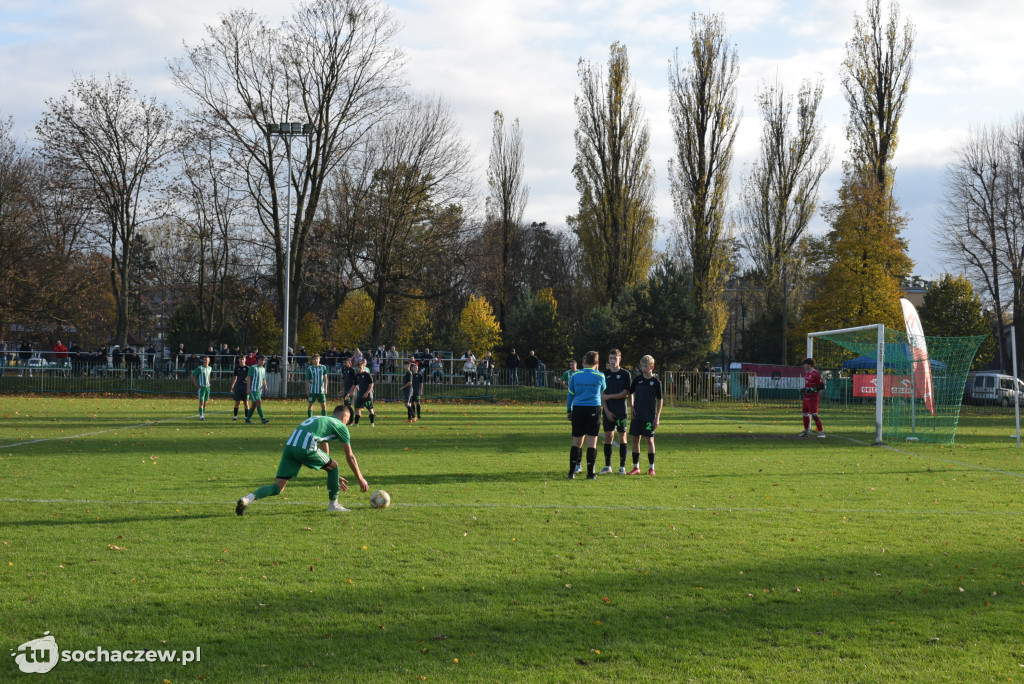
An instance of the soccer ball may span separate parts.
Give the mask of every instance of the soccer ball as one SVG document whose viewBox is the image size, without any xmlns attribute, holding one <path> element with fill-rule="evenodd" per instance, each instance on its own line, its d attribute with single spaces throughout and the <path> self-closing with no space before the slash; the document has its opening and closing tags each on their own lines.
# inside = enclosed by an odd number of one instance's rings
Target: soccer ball
<svg viewBox="0 0 1024 684">
<path fill-rule="evenodd" d="M 372 507 L 380 509 L 389 507 L 391 500 L 390 496 L 385 490 L 377 490 L 370 496 L 370 503 Z"/>
</svg>

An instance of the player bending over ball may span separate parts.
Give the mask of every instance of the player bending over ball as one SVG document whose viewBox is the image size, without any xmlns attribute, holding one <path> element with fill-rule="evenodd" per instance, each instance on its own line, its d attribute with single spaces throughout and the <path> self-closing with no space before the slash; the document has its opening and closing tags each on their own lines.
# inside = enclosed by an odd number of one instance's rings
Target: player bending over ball
<svg viewBox="0 0 1024 684">
<path fill-rule="evenodd" d="M 613 348 L 609 353 L 607 368 L 603 373 L 606 380 L 606 389 L 602 396 L 604 407 L 602 416 L 604 436 L 604 450 L 605 466 L 600 474 L 609 474 L 613 472 L 611 465 L 613 447 L 616 443 L 614 437 L 617 431 L 620 465 L 618 474 L 626 474 L 625 465 L 627 449 L 626 439 L 627 423 L 626 400 L 629 395 L 631 380 L 630 373 L 620 367 L 621 351 Z"/>
<path fill-rule="evenodd" d="M 320 354 L 314 354 L 311 358 L 311 362 L 306 368 L 306 375 L 308 383 L 308 398 L 307 417 L 312 417 L 312 407 L 314 403 L 319 402 L 321 407 L 321 416 L 326 416 L 326 401 L 328 381 L 327 367 L 320 364 Z"/>
<path fill-rule="evenodd" d="M 359 424 L 362 407 L 367 408 L 371 426 L 375 424 L 375 414 L 373 406 L 373 389 L 374 383 L 373 376 L 366 369 L 366 358 L 360 358 L 357 362 L 358 369 L 355 378 L 354 384 L 348 394 L 353 397 L 354 424 Z"/>
<path fill-rule="evenodd" d="M 587 451 L 587 479 L 596 479 L 596 444 L 600 425 L 601 403 L 601 394 L 606 389 L 605 376 L 598 370 L 599 356 L 597 351 L 588 351 L 583 360 L 584 368 L 570 377 L 567 398 L 567 413 L 572 425 L 572 446 L 570 452 L 570 465 L 568 477 L 573 479 L 580 466 L 582 458 L 582 448 L 585 440 Z"/>
<path fill-rule="evenodd" d="M 264 392 L 268 391 L 265 366 L 266 360 L 264 354 L 260 353 L 255 356 L 255 364 L 249 367 L 246 381 L 247 385 L 247 391 L 251 404 L 245 415 L 245 423 L 252 423 L 252 415 L 254 411 L 258 413 L 263 424 L 270 423 L 264 415 L 262 407 L 262 396 Z"/>
<path fill-rule="evenodd" d="M 264 486 L 239 499 L 236 504 L 236 514 L 241 516 L 254 501 L 281 493 L 293 477 L 297 476 L 302 466 L 326 472 L 329 498 L 328 512 L 348 512 L 338 501 L 339 491 L 348 491 L 347 481 L 339 476 L 338 463 L 330 457 L 328 442 L 337 439 L 343 444 L 347 463 L 358 481 L 361 492 L 368 491 L 369 485 L 362 475 L 350 443 L 350 435 L 346 424 L 351 421 L 352 409 L 345 405 L 338 405 L 331 416 L 309 417 L 295 429 L 286 442 L 273 484 Z"/>
<path fill-rule="evenodd" d="M 825 387 L 819 372 L 815 367 L 815 362 L 813 358 L 806 358 L 802 361 L 805 384 L 802 405 L 803 424 L 804 429 L 798 436 L 811 436 L 810 421 L 813 419 L 817 432 L 817 438 L 825 438 L 822 423 L 818 415 L 820 391 Z"/>
<path fill-rule="evenodd" d="M 640 454 L 639 437 L 644 436 L 646 440 L 649 465 L 648 475 L 655 476 L 655 447 L 654 434 L 660 423 L 660 415 L 663 404 L 662 389 L 660 379 L 653 375 L 654 358 L 647 354 L 640 361 L 641 374 L 634 378 L 630 388 L 632 409 L 629 433 L 631 440 L 633 468 L 629 475 L 641 475 L 639 467 Z"/>
<path fill-rule="evenodd" d="M 247 396 L 247 378 L 248 370 L 246 366 L 246 357 L 240 354 L 237 356 L 237 364 L 230 388 L 234 400 L 233 421 L 238 421 L 238 412 L 240 404 L 244 404 L 244 415 L 248 415 L 249 407 Z"/>
<path fill-rule="evenodd" d="M 210 381 L 212 369 L 210 365 L 210 357 L 205 355 L 202 359 L 202 364 L 192 371 L 192 380 L 198 392 L 198 401 L 199 421 L 205 421 L 205 408 L 210 395 Z"/>
<path fill-rule="evenodd" d="M 407 408 L 407 414 L 408 422 L 415 422 L 420 418 L 421 408 L 421 397 L 423 381 L 423 377 L 420 372 L 418 364 L 407 362 L 404 364 L 406 370 L 401 389 L 404 402 Z"/>
</svg>

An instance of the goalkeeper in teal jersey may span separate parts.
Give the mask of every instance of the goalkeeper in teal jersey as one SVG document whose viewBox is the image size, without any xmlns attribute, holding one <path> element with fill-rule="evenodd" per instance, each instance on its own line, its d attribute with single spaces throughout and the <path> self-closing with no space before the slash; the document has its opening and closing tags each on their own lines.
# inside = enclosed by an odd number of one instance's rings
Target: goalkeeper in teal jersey
<svg viewBox="0 0 1024 684">
<path fill-rule="evenodd" d="M 246 413 L 245 422 L 251 424 L 252 413 L 258 411 L 262 424 L 270 423 L 262 411 L 262 397 L 264 392 L 268 391 L 265 366 L 266 360 L 264 354 L 257 354 L 255 358 L 256 363 L 250 366 L 246 380 L 250 406 Z"/>
<path fill-rule="evenodd" d="M 308 383 L 308 398 L 307 417 L 311 417 L 313 404 L 319 402 L 321 406 L 321 415 L 326 416 L 326 401 L 328 381 L 327 367 L 320 364 L 320 354 L 313 354 L 310 365 L 306 366 L 306 376 Z"/>
<path fill-rule="evenodd" d="M 198 392 L 199 421 L 205 421 L 205 408 L 210 395 L 210 382 L 212 369 L 210 365 L 210 357 L 205 355 L 202 359 L 202 364 L 192 371 L 192 380 Z"/>
<path fill-rule="evenodd" d="M 357 479 L 362 492 L 368 491 L 369 485 L 361 473 L 355 456 L 351 448 L 350 437 L 347 425 L 352 415 L 351 406 L 337 405 L 331 416 L 309 417 L 292 432 L 284 447 L 274 483 L 259 488 L 238 500 L 236 504 L 236 514 L 242 516 L 250 504 L 259 499 L 280 494 L 285 488 L 289 480 L 298 475 L 303 466 L 326 472 L 329 498 L 328 512 L 349 512 L 338 501 L 339 491 L 348 491 L 347 481 L 339 476 L 338 464 L 329 454 L 329 441 L 337 440 L 342 444 L 348 465 Z"/>
</svg>

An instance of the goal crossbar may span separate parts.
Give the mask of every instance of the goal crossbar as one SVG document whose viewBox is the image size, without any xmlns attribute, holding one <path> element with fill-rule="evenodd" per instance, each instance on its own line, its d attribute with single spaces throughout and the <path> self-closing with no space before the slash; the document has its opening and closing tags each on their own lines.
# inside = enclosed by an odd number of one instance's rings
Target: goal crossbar
<svg viewBox="0 0 1024 684">
<path fill-rule="evenodd" d="M 883 410 L 884 378 L 885 328 L 884 324 L 873 324 L 826 331 L 812 332 L 807 334 L 807 357 L 813 358 L 813 342 L 815 337 L 826 336 L 832 336 L 844 333 L 859 332 L 873 330 L 877 331 L 876 369 L 875 382 L 875 397 L 876 401 L 875 414 L 875 445 L 883 445 Z"/>
</svg>

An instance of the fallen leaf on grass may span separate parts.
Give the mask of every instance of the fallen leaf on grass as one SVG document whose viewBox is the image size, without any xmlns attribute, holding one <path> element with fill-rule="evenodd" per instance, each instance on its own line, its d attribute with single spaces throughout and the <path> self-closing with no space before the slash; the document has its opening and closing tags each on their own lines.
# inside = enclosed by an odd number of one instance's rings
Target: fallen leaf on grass
<svg viewBox="0 0 1024 684">
<path fill-rule="evenodd" d="M 126 547 L 121 547 L 116 545 L 108 544 L 108 549 L 116 551 L 122 551 L 127 550 Z"/>
</svg>

